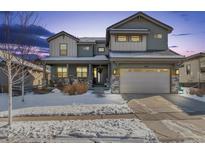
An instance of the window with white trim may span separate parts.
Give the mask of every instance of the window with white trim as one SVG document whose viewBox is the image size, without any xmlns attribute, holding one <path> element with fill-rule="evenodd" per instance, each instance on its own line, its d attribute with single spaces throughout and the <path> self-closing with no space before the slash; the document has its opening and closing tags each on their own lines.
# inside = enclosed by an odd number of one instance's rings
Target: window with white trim
<svg viewBox="0 0 205 154">
<path fill-rule="evenodd" d="M 120 35 L 116 36 L 116 41 L 119 42 L 127 42 L 128 41 L 128 37 L 124 35 Z"/>
<path fill-rule="evenodd" d="M 132 35 L 134 36 L 130 36 L 130 41 L 133 42 L 141 42 L 142 40 L 142 36 L 138 35 Z"/>
<path fill-rule="evenodd" d="M 66 66 L 58 66 L 57 69 L 57 77 L 59 78 L 63 78 L 68 77 L 68 70 Z"/>
<path fill-rule="evenodd" d="M 79 78 L 86 78 L 87 76 L 87 67 L 83 66 L 84 67 L 77 67 L 76 69 L 78 79 Z"/>
<path fill-rule="evenodd" d="M 103 47 L 99 47 L 98 50 L 98 52 L 105 52 L 105 48 Z"/>
<path fill-rule="evenodd" d="M 158 34 L 154 34 L 154 38 L 158 39 L 162 39 L 162 34 L 160 33 L 156 33 Z"/>
<path fill-rule="evenodd" d="M 60 56 L 67 56 L 67 44 L 65 43 L 61 43 L 60 46 Z"/>
</svg>

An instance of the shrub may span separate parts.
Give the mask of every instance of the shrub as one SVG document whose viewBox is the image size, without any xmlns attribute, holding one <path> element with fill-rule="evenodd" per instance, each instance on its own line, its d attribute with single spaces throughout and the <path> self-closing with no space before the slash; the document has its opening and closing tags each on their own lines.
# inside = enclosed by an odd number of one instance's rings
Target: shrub
<svg viewBox="0 0 205 154">
<path fill-rule="evenodd" d="M 192 95 L 196 95 L 200 97 L 203 97 L 201 96 L 205 95 L 205 89 L 195 88 L 190 88 L 190 94 Z"/>
<path fill-rule="evenodd" d="M 45 87 L 41 88 L 34 88 L 33 90 L 34 94 L 46 94 L 52 91 L 50 90 L 52 89 L 46 88 L 48 87 Z"/>
<path fill-rule="evenodd" d="M 65 94 L 74 95 L 76 94 L 76 90 L 74 86 L 72 85 L 66 85 L 63 87 L 63 91 Z"/>
<path fill-rule="evenodd" d="M 75 87 L 77 94 L 82 94 L 87 92 L 88 88 L 87 84 L 83 83 L 77 83 L 72 85 L 76 86 Z"/>
<path fill-rule="evenodd" d="M 73 95 L 86 93 L 88 89 L 88 88 L 87 84 L 83 83 L 74 83 L 71 85 L 72 84 L 66 85 L 63 87 L 63 92 L 66 94 Z"/>
</svg>

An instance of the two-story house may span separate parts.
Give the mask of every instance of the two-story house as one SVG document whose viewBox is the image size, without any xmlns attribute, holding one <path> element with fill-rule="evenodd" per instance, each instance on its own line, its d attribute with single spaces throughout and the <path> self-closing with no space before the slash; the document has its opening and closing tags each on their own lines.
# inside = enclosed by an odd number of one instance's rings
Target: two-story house
<svg viewBox="0 0 205 154">
<path fill-rule="evenodd" d="M 106 38 L 78 38 L 63 31 L 49 38 L 48 39 L 50 51 L 50 57 L 45 58 L 44 61 L 46 65 L 50 65 L 52 69 L 51 74 L 52 79 L 56 78 L 60 79 L 74 77 L 82 79 L 86 79 L 89 83 L 90 87 L 99 86 L 106 86 L 111 88 L 112 93 L 174 93 L 177 91 L 178 81 L 178 76 L 175 72 L 175 67 L 184 57 L 172 51 L 168 47 L 168 34 L 172 32 L 173 28 L 141 12 L 139 12 L 117 23 L 110 26 L 106 29 Z"/>
</svg>

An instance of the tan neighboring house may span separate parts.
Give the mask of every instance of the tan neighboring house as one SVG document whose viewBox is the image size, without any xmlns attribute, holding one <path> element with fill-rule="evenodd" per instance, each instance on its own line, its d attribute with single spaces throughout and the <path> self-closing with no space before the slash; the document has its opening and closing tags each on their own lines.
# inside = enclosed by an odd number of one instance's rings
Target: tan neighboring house
<svg viewBox="0 0 205 154">
<path fill-rule="evenodd" d="M 179 81 L 182 86 L 187 87 L 205 87 L 205 53 L 199 53 L 194 55 L 193 55 L 186 58 L 186 59 L 182 65 L 179 69 Z"/>
<path fill-rule="evenodd" d="M 25 90 L 29 90 L 33 88 L 34 87 L 38 86 L 42 86 L 45 72 L 44 71 L 43 67 L 40 66 L 27 61 L 25 61 L 24 64 L 28 70 L 29 74 L 25 79 L 24 81 L 25 83 Z M 7 82 L 7 76 L 3 73 L 1 69 L 0 70 L 0 92 L 7 92 L 8 83 Z M 0 67 L 4 67 L 5 66 L 4 61 L 1 50 L 0 53 Z M 13 62 L 17 64 L 19 63 L 20 64 L 19 58 L 13 57 Z M 46 76 L 49 80 L 50 77 L 50 71 L 48 70 L 46 70 Z M 19 84 L 15 86 L 13 87 L 17 87 L 21 84 L 19 83 Z"/>
</svg>

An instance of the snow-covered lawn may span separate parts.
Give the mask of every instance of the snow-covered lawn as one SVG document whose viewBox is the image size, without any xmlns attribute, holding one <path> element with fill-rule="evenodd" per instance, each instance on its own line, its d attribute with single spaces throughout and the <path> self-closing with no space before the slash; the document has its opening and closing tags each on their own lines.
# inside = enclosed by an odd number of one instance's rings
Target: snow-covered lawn
<svg viewBox="0 0 205 154">
<path fill-rule="evenodd" d="M 139 142 L 158 142 L 158 141 L 154 133 L 145 125 L 137 119 L 107 119 L 103 120 L 99 120 L 67 121 L 50 121 L 28 122 L 14 122 L 11 128 L 5 127 L 3 126 L 7 123 L 0 122 L 0 132 L 2 140 L 0 142 L 35 142 L 33 141 L 40 142 L 49 142 L 54 139 L 60 137 L 71 137 L 100 138 L 130 138 L 135 139 Z M 8 137 L 10 140 L 3 140 L 4 137 Z"/>
<path fill-rule="evenodd" d="M 76 95 L 68 96 L 70 95 L 65 95 L 62 93 L 58 93 L 40 94 L 36 94 L 30 93 L 25 95 L 25 102 L 22 102 L 21 100 L 21 96 L 15 97 L 13 97 L 13 108 L 16 109 L 28 107 L 33 107 L 52 106 L 58 106 L 69 105 L 84 104 L 82 105 L 89 104 L 123 104 L 126 102 L 125 101 L 120 94 L 112 94 L 108 91 L 106 91 L 104 95 L 99 95 L 95 94 L 91 91 L 88 91 L 87 93 L 80 95 Z M 0 92 L 0 111 L 4 111 L 8 109 L 7 96 L 7 94 L 1 94 Z"/>
<path fill-rule="evenodd" d="M 89 105 L 70 105 L 56 106 L 38 107 L 33 107 L 18 109 L 13 110 L 13 116 L 43 116 L 62 115 L 102 115 L 121 114 L 126 114 L 133 113 L 133 111 L 129 108 L 127 104 L 91 104 Z M 8 112 L 7 111 L 3 111 L 1 112 L 0 113 L 0 117 L 6 117 L 8 116 Z"/>
<path fill-rule="evenodd" d="M 182 90 L 183 88 L 183 92 L 178 94 L 181 96 L 188 97 L 189 98 L 197 100 L 203 102 L 205 102 L 205 95 L 201 97 L 200 97 L 196 95 L 190 95 L 189 92 L 189 88 L 187 88 L 183 87 Z"/>
<path fill-rule="evenodd" d="M 115 94 L 111 94 L 107 90 L 104 95 L 101 95 L 93 94 L 92 91 L 88 91 L 88 92 L 82 95 L 77 95 L 73 96 L 65 95 L 61 93 L 53 93 L 37 95 L 31 93 L 25 95 L 25 102 L 21 102 L 21 97 L 14 97 L 13 100 L 14 100 L 13 105 L 13 116 L 36 116 L 45 115 L 43 116 L 49 115 L 47 116 L 56 115 L 94 115 L 117 114 L 125 114 L 132 113 L 132 111 L 131 110 L 123 99 L 121 95 Z M 7 102 L 7 94 L 4 94 L 0 96 L 0 117 L 6 117 L 8 116 L 7 107 L 8 103 Z"/>
</svg>

